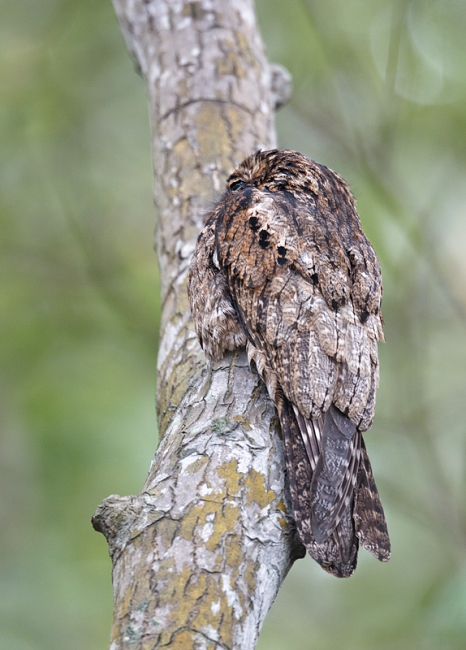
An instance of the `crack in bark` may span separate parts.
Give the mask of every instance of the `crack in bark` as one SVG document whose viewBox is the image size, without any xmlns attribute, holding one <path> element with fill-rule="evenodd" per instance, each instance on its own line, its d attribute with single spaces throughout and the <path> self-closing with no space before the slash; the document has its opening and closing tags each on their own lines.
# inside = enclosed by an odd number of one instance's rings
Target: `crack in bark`
<svg viewBox="0 0 466 650">
<path fill-rule="evenodd" d="M 230 105 L 235 107 L 253 116 L 253 112 L 245 106 L 239 104 L 229 99 L 224 100 L 220 99 L 210 98 L 205 98 L 202 97 L 190 100 L 176 106 L 168 111 L 159 118 L 159 122 L 163 121 L 175 113 L 182 111 L 185 108 L 194 104 L 203 103 L 212 103 L 220 105 Z"/>
</svg>

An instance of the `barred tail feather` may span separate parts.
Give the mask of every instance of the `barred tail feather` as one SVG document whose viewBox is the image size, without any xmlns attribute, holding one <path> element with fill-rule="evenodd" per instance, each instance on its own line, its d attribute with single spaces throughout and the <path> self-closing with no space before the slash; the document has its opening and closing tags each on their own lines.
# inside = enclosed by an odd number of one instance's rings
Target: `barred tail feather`
<svg viewBox="0 0 466 650">
<path fill-rule="evenodd" d="M 281 423 L 285 453 L 286 466 L 292 501 L 293 512 L 299 536 L 310 555 L 328 572 L 338 577 L 349 577 L 355 570 L 357 561 L 358 539 L 355 533 L 352 515 L 352 503 L 345 510 L 329 535 L 323 541 L 317 542 L 311 528 L 312 508 L 311 488 L 314 470 L 310 461 L 304 440 L 309 433 L 313 431 L 313 423 L 296 414 L 292 404 L 283 396 L 276 395 L 276 402 Z M 311 450 L 321 447 L 319 441 L 314 438 L 309 444 Z M 302 436 L 301 426 L 306 428 Z M 316 422 L 314 426 L 318 427 L 320 423 Z"/>
<path fill-rule="evenodd" d="M 356 533 L 362 546 L 376 557 L 379 561 L 389 561 L 391 553 L 391 549 L 387 526 L 383 509 L 373 475 L 371 466 L 363 440 L 361 438 L 361 456 L 355 493 L 354 516 Z"/>
<path fill-rule="evenodd" d="M 356 429 L 356 425 L 332 405 L 323 417 L 323 429 L 321 443 L 321 452 L 313 476 L 311 487 L 311 525 L 314 536 L 318 543 L 322 543 L 333 531 L 349 509 L 351 513 L 355 483 L 358 471 L 361 435 Z"/>
</svg>

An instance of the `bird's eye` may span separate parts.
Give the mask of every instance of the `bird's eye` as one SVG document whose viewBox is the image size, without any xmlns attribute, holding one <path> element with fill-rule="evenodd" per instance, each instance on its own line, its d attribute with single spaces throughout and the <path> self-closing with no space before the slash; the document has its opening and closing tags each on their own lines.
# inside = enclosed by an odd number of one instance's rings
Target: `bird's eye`
<svg viewBox="0 0 466 650">
<path fill-rule="evenodd" d="M 241 180 L 238 180 L 230 184 L 230 190 L 232 191 L 236 191 L 240 189 L 245 186 L 245 182 Z"/>
</svg>

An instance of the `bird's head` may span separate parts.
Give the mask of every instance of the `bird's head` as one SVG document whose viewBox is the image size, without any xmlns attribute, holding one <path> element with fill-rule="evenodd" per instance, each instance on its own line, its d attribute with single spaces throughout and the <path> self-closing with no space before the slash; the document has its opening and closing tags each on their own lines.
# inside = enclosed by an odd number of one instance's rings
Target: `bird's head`
<svg viewBox="0 0 466 650">
<path fill-rule="evenodd" d="M 229 192 L 235 192 L 247 186 L 251 186 L 275 192 L 284 191 L 295 192 L 310 191 L 316 195 L 328 189 L 329 176 L 334 176 L 340 184 L 343 180 L 327 168 L 312 161 L 296 151 L 276 150 L 259 151 L 245 159 L 233 172 L 226 181 Z"/>
</svg>

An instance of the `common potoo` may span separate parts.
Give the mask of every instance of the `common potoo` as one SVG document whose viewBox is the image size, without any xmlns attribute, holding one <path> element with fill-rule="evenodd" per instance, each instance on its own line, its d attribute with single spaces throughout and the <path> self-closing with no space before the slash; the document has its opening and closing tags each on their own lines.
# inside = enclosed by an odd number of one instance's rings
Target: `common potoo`
<svg viewBox="0 0 466 650">
<path fill-rule="evenodd" d="M 250 364 L 256 367 L 277 408 L 283 437 L 287 476 L 298 535 L 312 557 L 328 572 L 344 578 L 355 570 L 359 543 L 383 562 L 390 558 L 390 545 L 384 514 L 362 436 L 372 423 L 379 377 L 377 341 L 383 339 L 381 270 L 375 252 L 363 232 L 352 195 L 346 182 L 330 169 L 292 151 L 261 151 L 246 159 L 228 178 L 226 192 L 210 214 L 199 236 L 190 269 L 189 292 L 192 315 L 201 345 L 209 359 L 219 360 L 226 351 L 246 347 Z"/>
</svg>

